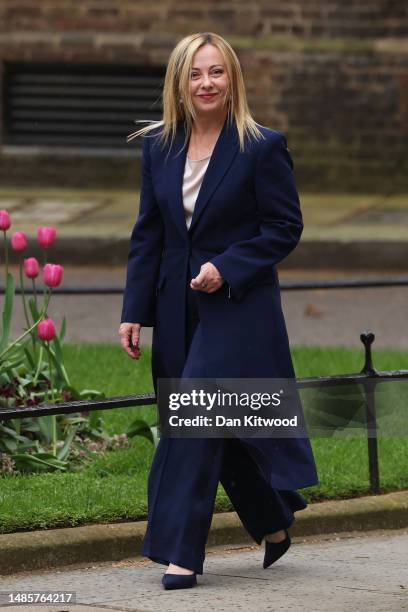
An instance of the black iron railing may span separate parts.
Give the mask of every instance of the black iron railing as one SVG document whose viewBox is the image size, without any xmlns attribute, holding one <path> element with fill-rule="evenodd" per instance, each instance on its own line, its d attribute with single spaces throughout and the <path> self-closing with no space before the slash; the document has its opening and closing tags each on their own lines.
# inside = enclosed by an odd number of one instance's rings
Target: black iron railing
<svg viewBox="0 0 408 612">
<path fill-rule="evenodd" d="M 341 375 L 300 378 L 296 379 L 297 389 L 316 388 L 321 388 L 325 386 L 353 383 L 362 384 L 364 391 L 366 402 L 365 422 L 367 434 L 370 493 L 380 493 L 380 479 L 378 455 L 378 446 L 375 395 L 373 391 L 373 382 L 380 379 L 384 380 L 408 379 L 408 370 L 384 371 L 377 371 L 373 365 L 371 346 L 375 339 L 374 332 L 365 332 L 360 335 L 365 351 L 365 361 L 361 372 Z M 157 399 L 155 393 L 150 394 L 134 395 L 101 399 L 82 400 L 49 405 L 14 408 L 0 409 L 0 422 L 17 418 L 34 417 L 49 415 L 64 414 L 130 407 L 138 407 L 157 404 Z"/>
<path fill-rule="evenodd" d="M 348 279 L 335 279 L 283 281 L 280 282 L 280 289 L 284 291 L 324 289 L 354 289 L 375 288 L 397 286 L 404 286 L 408 287 L 408 277 L 373 277 L 369 279 Z M 90 286 L 84 287 L 77 287 L 73 286 L 53 289 L 53 295 L 108 295 L 123 294 L 123 287 L 107 286 L 94 287 Z M 28 287 L 23 291 L 27 294 L 33 294 L 33 289 Z M 21 293 L 21 289 L 17 286 L 14 293 L 18 294 Z M 4 287 L 0 287 L 0 294 L 4 294 Z"/>
</svg>

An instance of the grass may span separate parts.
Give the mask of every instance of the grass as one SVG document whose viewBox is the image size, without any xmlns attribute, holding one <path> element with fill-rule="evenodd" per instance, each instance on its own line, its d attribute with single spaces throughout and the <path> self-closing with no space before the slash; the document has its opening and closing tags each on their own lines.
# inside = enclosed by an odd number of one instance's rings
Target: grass
<svg viewBox="0 0 408 612">
<path fill-rule="evenodd" d="M 152 446 L 145 438 L 132 439 L 129 448 L 97 455 L 93 461 L 80 472 L 13 476 L 3 476 L 0 480 L 0 533 L 70 526 L 100 522 L 115 522 L 146 519 L 147 510 L 146 483 L 154 451 Z M 113 396 L 151 392 L 153 388 L 150 371 L 150 351 L 145 347 L 141 360 L 137 362 L 130 360 L 119 347 L 107 344 L 87 345 L 67 344 L 64 349 L 66 365 L 73 384 L 80 388 L 95 388 L 104 391 L 107 396 Z M 320 480 L 319 485 L 301 490 L 308 501 L 352 497 L 367 494 L 368 485 L 367 440 L 362 439 L 311 438 Z M 297 377 L 357 372 L 362 368 L 362 350 L 343 348 L 291 347 Z M 381 487 L 384 492 L 408 488 L 407 440 L 403 438 L 379 439 L 379 448 Z M 109 434 L 121 433 L 136 416 L 143 416 L 152 423 L 156 416 L 155 407 L 151 407 L 110 410 L 99 412 Z M 377 349 L 374 356 L 375 366 L 380 370 L 408 368 L 408 352 Z M 229 511 L 233 509 L 221 485 L 218 489 L 215 511 Z"/>
</svg>

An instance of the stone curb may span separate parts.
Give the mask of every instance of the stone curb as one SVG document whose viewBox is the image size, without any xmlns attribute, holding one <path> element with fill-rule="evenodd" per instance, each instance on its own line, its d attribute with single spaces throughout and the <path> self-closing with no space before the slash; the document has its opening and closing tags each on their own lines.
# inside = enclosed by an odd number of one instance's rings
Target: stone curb
<svg viewBox="0 0 408 612">
<path fill-rule="evenodd" d="M 298 268 L 315 270 L 320 268 L 347 269 L 354 270 L 358 264 L 359 269 L 376 270 L 383 269 L 406 270 L 406 263 L 408 259 L 408 240 L 355 240 L 345 241 L 333 239 L 331 240 L 302 240 L 293 252 L 288 255 L 282 264 L 282 268 Z M 61 236 L 52 248 L 52 261 L 62 263 L 66 265 L 101 265 L 105 266 L 126 265 L 129 246 L 129 237 L 81 237 Z M 34 245 L 30 256 L 41 257 L 39 249 Z"/>
<path fill-rule="evenodd" d="M 89 525 L 80 527 L 45 530 L 0 535 L 0 576 L 20 572 L 61 567 L 73 564 L 117 561 L 137 556 L 141 553 L 146 521 Z M 299 514 L 290 530 L 291 535 L 297 537 L 353 531 L 365 531 L 377 529 L 396 529 L 408 527 L 408 490 L 373 496 L 368 496 L 345 500 L 323 502 L 311 504 Z M 214 514 L 208 540 L 208 546 L 254 543 L 243 527 L 235 512 Z"/>
</svg>

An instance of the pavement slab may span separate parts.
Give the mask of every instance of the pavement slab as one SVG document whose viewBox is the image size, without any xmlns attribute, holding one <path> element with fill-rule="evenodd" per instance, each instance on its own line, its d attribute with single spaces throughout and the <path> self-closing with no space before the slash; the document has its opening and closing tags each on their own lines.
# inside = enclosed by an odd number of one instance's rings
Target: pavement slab
<svg viewBox="0 0 408 612">
<path fill-rule="evenodd" d="M 357 348 L 364 354 L 360 336 L 363 331 L 374 331 L 375 341 L 373 345 L 374 357 L 376 348 L 408 349 L 408 335 L 400 332 L 406 328 L 406 314 L 408 299 L 408 284 L 404 286 L 361 288 L 282 290 L 282 305 L 291 345 L 318 346 L 345 346 Z M 64 315 L 67 321 L 66 342 L 110 342 L 119 345 L 118 331 L 122 305 L 122 294 L 126 278 L 126 267 L 76 266 L 67 264 L 65 268 L 61 289 L 72 287 L 84 288 L 109 287 L 117 290 L 117 294 L 103 295 L 60 295 L 56 292 L 51 299 L 48 315 L 55 319 L 58 328 Z M 297 269 L 279 271 L 279 282 L 329 279 L 384 278 L 398 275 L 397 270 L 387 273 L 381 271 L 365 273 L 361 270 L 351 272 L 328 269 L 319 272 Z M 11 337 L 17 337 L 22 331 L 24 324 L 21 296 L 16 294 Z M 152 339 L 152 328 L 142 328 L 140 344 L 150 346 Z M 18 287 L 18 270 L 14 265 L 12 269 Z"/>
<path fill-rule="evenodd" d="M 197 577 L 198 585 L 192 589 L 165 591 L 160 582 L 165 567 L 147 560 L 137 559 L 85 567 L 12 576 L 0 579 L 0 591 L 75 591 L 77 605 L 17 607 L 10 606 L 0 609 L 44 611 L 94 612 L 101 610 L 123 610 L 137 612 L 159 611 L 176 612 L 183 610 L 199 612 L 209 608 L 218 612 L 242 610 L 253 612 L 284 610 L 308 612 L 342 612 L 351 611 L 394 612 L 408 609 L 408 529 L 359 533 L 354 532 L 321 537 L 293 538 L 293 543 L 287 554 L 266 570 L 262 569 L 263 548 L 256 545 L 218 547 L 208 550 L 203 575 Z"/>
<path fill-rule="evenodd" d="M 328 262 L 334 267 L 344 265 L 352 270 L 360 260 L 366 269 L 374 268 L 384 264 L 405 270 L 408 250 L 408 194 L 299 193 L 304 226 L 300 243 L 282 264 L 286 267 L 301 265 L 315 270 Z M 67 189 L 55 187 L 41 188 L 0 188 L 0 209 L 8 209 L 12 217 L 12 231 L 24 231 L 29 235 L 31 245 L 35 245 L 35 235 L 39 225 L 56 225 L 58 240 L 53 249 L 57 257 L 71 263 L 102 262 L 107 265 L 114 265 L 126 261 L 130 235 L 139 210 L 140 193 L 136 184 L 134 190 L 106 189 Z"/>
</svg>

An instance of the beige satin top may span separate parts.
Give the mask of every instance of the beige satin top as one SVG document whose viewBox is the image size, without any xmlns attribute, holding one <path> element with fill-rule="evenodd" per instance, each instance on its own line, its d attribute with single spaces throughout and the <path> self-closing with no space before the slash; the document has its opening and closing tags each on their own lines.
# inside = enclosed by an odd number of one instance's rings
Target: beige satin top
<svg viewBox="0 0 408 612">
<path fill-rule="evenodd" d="M 201 184 L 206 170 L 211 157 L 211 154 L 206 157 L 199 160 L 190 160 L 186 155 L 186 162 L 184 171 L 183 186 L 183 203 L 187 228 L 190 227 L 196 201 Z"/>
</svg>

